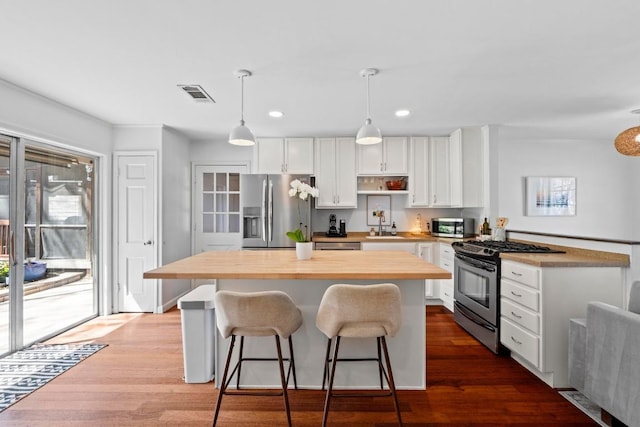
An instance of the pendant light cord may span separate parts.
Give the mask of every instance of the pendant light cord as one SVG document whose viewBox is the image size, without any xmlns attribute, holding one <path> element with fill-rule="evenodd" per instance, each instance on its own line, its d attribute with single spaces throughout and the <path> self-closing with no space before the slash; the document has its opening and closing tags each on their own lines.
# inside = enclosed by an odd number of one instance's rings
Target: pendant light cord
<svg viewBox="0 0 640 427">
<path fill-rule="evenodd" d="M 367 119 L 370 120 L 371 119 L 370 114 L 370 100 L 369 81 L 370 76 L 371 75 L 367 74 L 366 79 L 366 89 L 367 111 L 366 109 Z"/>
<path fill-rule="evenodd" d="M 244 125 L 244 117 L 243 113 L 244 109 L 244 75 L 242 75 L 241 77 L 240 75 L 241 83 L 241 125 Z"/>
</svg>

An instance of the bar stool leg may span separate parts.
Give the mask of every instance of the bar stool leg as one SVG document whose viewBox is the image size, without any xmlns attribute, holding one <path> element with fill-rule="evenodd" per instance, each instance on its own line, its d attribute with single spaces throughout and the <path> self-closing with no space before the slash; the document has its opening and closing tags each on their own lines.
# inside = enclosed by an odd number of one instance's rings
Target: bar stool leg
<svg viewBox="0 0 640 427">
<path fill-rule="evenodd" d="M 217 400 L 215 412 L 213 422 L 213 427 L 215 427 L 217 422 L 218 417 L 221 404 L 222 398 L 226 390 L 226 382 L 229 368 L 234 347 L 235 343 L 236 336 L 232 335 L 224 370 L 221 382 L 219 384 L 219 392 Z"/>
<path fill-rule="evenodd" d="M 328 412 L 330 404 L 331 397 L 334 379 L 336 366 L 338 358 L 338 353 L 340 341 L 341 336 L 337 336 L 335 346 L 333 358 L 331 366 L 331 370 L 329 380 L 329 385 L 327 391 L 325 403 L 324 410 L 323 414 L 322 427 L 326 427 L 328 419 Z"/>
<path fill-rule="evenodd" d="M 288 384 L 289 376 L 289 372 L 293 372 L 294 389 L 298 390 L 297 383 L 294 354 L 292 340 L 292 336 L 289 336 L 288 340 L 289 344 L 289 349 L 290 359 L 289 368 L 287 376 L 287 386 Z"/>
<path fill-rule="evenodd" d="M 392 370 L 389 358 L 387 346 L 385 337 L 383 336 L 379 338 L 381 338 L 388 374 L 388 381 L 392 396 L 393 396 L 394 404 L 399 424 L 401 426 L 403 425 L 402 422 L 401 414 L 398 400 L 394 381 L 393 377 Z"/>
<path fill-rule="evenodd" d="M 383 388 L 383 370 L 381 354 L 381 344 L 380 337 L 377 337 L 377 351 L 378 355 L 377 359 L 379 370 L 380 389 L 382 390 Z"/>
<path fill-rule="evenodd" d="M 330 352 L 332 339 L 330 338 L 329 337 L 327 344 L 326 353 L 325 357 L 323 375 L 322 390 L 325 390 L 326 381 L 327 381 L 329 374 L 328 370 L 329 372 L 328 366 L 329 368 Z"/>
<path fill-rule="evenodd" d="M 278 335 L 275 335 L 276 345 L 279 365 L 280 371 L 281 381 L 283 393 L 285 408 L 289 427 L 292 426 L 288 396 L 287 387 L 287 383 L 285 378 L 284 367 L 281 348 L 280 340 Z"/>
<path fill-rule="evenodd" d="M 240 381 L 241 371 L 243 360 L 244 336 L 240 336 L 239 356 L 238 361 L 238 367 L 236 379 L 236 389 L 239 390 L 240 388 Z"/>
</svg>

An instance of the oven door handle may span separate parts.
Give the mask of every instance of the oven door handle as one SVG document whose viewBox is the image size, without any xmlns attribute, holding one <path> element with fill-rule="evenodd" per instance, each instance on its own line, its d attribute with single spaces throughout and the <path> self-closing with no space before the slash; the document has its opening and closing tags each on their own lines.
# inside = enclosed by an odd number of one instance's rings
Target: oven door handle
<svg viewBox="0 0 640 427">
<path fill-rule="evenodd" d="M 494 264 L 478 260 L 474 258 L 460 254 L 456 254 L 455 257 L 474 267 L 490 272 L 496 272 L 497 266 Z"/>
<path fill-rule="evenodd" d="M 496 331 L 496 327 L 484 321 L 460 303 L 455 302 L 455 309 L 471 321 L 475 323 L 484 328 L 494 332 Z"/>
</svg>

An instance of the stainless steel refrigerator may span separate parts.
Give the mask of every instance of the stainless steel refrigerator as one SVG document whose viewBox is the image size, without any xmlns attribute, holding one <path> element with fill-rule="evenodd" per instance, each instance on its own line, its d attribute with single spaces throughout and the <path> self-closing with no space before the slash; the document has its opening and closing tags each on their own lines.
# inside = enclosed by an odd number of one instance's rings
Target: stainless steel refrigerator
<svg viewBox="0 0 640 427">
<path fill-rule="evenodd" d="M 298 198 L 289 196 L 290 182 L 295 179 L 311 184 L 309 175 L 274 175 L 253 174 L 240 176 L 240 187 L 243 217 L 243 248 L 294 248 L 296 243 L 286 236 L 286 232 L 297 229 L 301 220 L 307 226 L 311 237 L 311 200 L 305 201 L 300 200 L 300 217 L 298 213 Z"/>
</svg>

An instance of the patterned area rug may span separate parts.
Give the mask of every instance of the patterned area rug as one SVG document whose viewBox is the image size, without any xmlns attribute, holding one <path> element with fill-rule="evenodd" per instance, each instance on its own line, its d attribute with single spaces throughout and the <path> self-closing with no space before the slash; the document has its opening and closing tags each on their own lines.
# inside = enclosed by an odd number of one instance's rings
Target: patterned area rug
<svg viewBox="0 0 640 427">
<path fill-rule="evenodd" d="M 68 345 L 62 344 L 52 345 L 36 344 L 30 347 L 12 354 L 0 360 L 0 412 L 30 393 L 106 346 L 105 344 L 74 344 Z"/>
<path fill-rule="evenodd" d="M 601 413 L 601 408 L 592 402 L 586 397 L 578 391 L 560 391 L 559 394 L 581 410 L 596 422 L 600 425 L 604 427 L 608 427 L 607 424 L 602 421 L 600 417 Z"/>
</svg>

